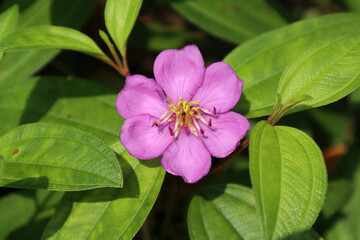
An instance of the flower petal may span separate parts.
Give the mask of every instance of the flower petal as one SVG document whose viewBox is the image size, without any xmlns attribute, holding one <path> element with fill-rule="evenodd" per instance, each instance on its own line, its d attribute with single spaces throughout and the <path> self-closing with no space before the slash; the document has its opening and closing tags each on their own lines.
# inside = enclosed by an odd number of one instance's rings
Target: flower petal
<svg viewBox="0 0 360 240">
<path fill-rule="evenodd" d="M 116 102 L 116 107 L 120 115 L 124 118 L 129 118 L 133 116 L 142 114 L 146 114 L 146 113 L 158 118 L 166 112 L 167 108 L 167 103 L 166 99 L 162 90 L 154 80 L 141 75 L 134 75 L 130 76 L 127 76 L 124 88 L 120 92 L 117 97 Z"/>
<path fill-rule="evenodd" d="M 169 49 L 162 52 L 158 55 L 154 63 L 154 73 L 156 81 L 162 88 L 171 101 L 175 104 L 179 101 L 179 97 L 183 97 L 185 100 L 189 101 L 203 83 L 205 71 L 204 62 L 203 58 L 198 48 L 194 45 L 189 45 L 180 50 Z"/>
<path fill-rule="evenodd" d="M 233 112 L 229 112 L 224 114 L 219 114 L 214 117 L 206 116 L 204 117 L 207 122 L 211 118 L 211 127 L 210 127 L 199 121 L 199 126 L 203 129 L 204 133 L 202 136 L 203 141 L 210 154 L 218 158 L 223 158 L 227 156 L 234 151 L 236 147 L 240 144 L 240 140 L 245 136 L 250 127 L 248 120 L 243 116 L 237 113 Z"/>
<path fill-rule="evenodd" d="M 166 149 L 163 155 L 161 162 L 164 169 L 168 172 L 174 175 L 179 176 L 183 178 L 185 182 L 190 183 L 195 183 L 203 177 L 209 172 L 211 165 L 211 157 L 208 151 L 204 145 L 201 140 L 185 130 L 183 130 L 173 143 Z"/>
<path fill-rule="evenodd" d="M 215 107 L 217 113 L 224 113 L 228 111 L 234 107 L 239 100 L 242 91 L 243 83 L 238 77 L 235 72 L 227 63 L 221 62 L 217 62 L 210 65 L 206 70 L 204 82 L 200 89 L 198 91 L 193 98 L 193 100 L 199 100 L 200 106 L 210 111 Z"/>
<path fill-rule="evenodd" d="M 163 124 L 160 126 L 152 126 L 157 119 L 147 114 L 143 114 L 141 115 L 137 115 L 126 120 L 122 128 L 120 135 L 120 140 L 128 152 L 133 156 L 140 159 L 152 159 L 160 156 L 173 140 L 173 136 L 170 135 L 168 128 L 169 124 Z"/>
</svg>

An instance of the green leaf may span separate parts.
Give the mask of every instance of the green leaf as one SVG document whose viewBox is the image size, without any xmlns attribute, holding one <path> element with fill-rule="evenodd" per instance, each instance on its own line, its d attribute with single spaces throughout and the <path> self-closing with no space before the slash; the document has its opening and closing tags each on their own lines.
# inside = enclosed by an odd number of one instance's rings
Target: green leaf
<svg viewBox="0 0 360 240">
<path fill-rule="evenodd" d="M 352 32 L 356 29 L 360 29 L 360 16 L 355 14 L 335 14 L 312 19 L 298 22 L 276 30 L 266 33 L 243 44 L 238 47 L 225 57 L 224 61 L 230 64 L 239 76 L 244 82 L 243 94 L 239 102 L 235 108 L 236 111 L 240 112 L 249 118 L 265 116 L 270 114 L 275 104 L 276 98 L 276 93 L 281 75 L 285 68 L 293 58 L 300 54 L 310 44 L 319 39 L 327 39 L 342 33 Z"/>
<path fill-rule="evenodd" d="M 247 39 L 249 39 L 263 32 L 285 25 L 286 23 L 278 13 L 273 9 L 263 0 L 258 1 L 236 0 L 225 0 L 221 1 L 215 0 L 185 0 L 183 1 L 172 1 L 172 6 L 181 14 L 194 24 L 216 36 L 234 43 L 240 43 Z"/>
<path fill-rule="evenodd" d="M 4 13 L 0 14 L 0 42 L 15 29 L 19 16 L 19 12 L 18 7 L 19 6 L 15 5 L 14 6 L 5 11 Z M 2 59 L 3 55 L 3 53 L 0 53 L 0 60 Z"/>
<path fill-rule="evenodd" d="M 6 82 L 0 86 L 0 111 L 3 115 L 0 119 L 0 136 L 21 124 L 31 123 L 40 121 L 45 122 L 57 122 L 63 124 L 71 125 L 91 133 L 99 137 L 108 145 L 112 144 L 119 141 L 119 133 L 124 120 L 120 117 L 115 108 L 116 91 L 110 89 L 96 83 L 75 78 L 55 77 L 38 77 L 16 82 Z"/>
<path fill-rule="evenodd" d="M 272 127 L 264 121 L 260 121 L 255 127 L 252 133 L 250 143 L 250 173 L 256 200 L 257 209 L 263 223 L 263 232 L 266 239 L 281 239 L 309 230 L 315 221 L 324 203 L 327 181 L 326 169 L 321 151 L 313 140 L 304 133 L 299 130 L 293 128 L 281 126 Z"/>
<path fill-rule="evenodd" d="M 104 239 L 108 240 L 117 239 L 132 239 L 145 220 L 153 205 L 158 195 L 164 178 L 165 172 L 162 168 L 158 159 L 142 161 L 137 160 L 128 154 L 119 142 L 111 147 L 116 153 L 123 170 L 125 184 L 123 189 L 102 189 L 83 192 L 79 192 L 67 193 L 52 218 L 43 235 L 43 239 Z"/>
<path fill-rule="evenodd" d="M 36 27 L 27 28 L 23 30 L 18 31 L 12 34 L 0 42 L 0 52 L 20 50 L 29 49 L 47 49 L 51 48 L 58 49 L 64 49 L 78 51 L 97 57 L 104 60 L 108 59 L 107 57 L 96 44 L 93 40 L 86 35 L 76 30 L 70 28 L 55 26 L 34 26 Z"/>
<path fill-rule="evenodd" d="M 36 240 L 40 238 L 44 229 L 49 221 L 51 216 L 55 210 L 55 206 L 59 203 L 63 195 L 63 192 L 51 192 L 44 190 L 22 190 L 5 196 L 0 199 L 0 210 L 1 214 L 0 221 L 0 239 L 19 239 Z"/>
<path fill-rule="evenodd" d="M 123 57 L 126 55 L 126 46 L 127 40 L 133 27 L 142 4 L 142 0 L 107 0 L 105 8 L 105 23 L 108 31 Z"/>
<path fill-rule="evenodd" d="M 255 200 L 251 189 L 236 184 L 218 185 L 214 184 L 203 188 L 200 192 L 193 197 L 188 208 L 187 223 L 189 230 L 190 239 L 249 239 L 247 240 L 263 238 L 261 234 L 260 219 L 256 213 L 255 204 Z"/>
<path fill-rule="evenodd" d="M 37 123 L 20 126 L 14 129 L 0 138 L 0 185 L 5 187 L 28 188 L 38 188 L 61 191 L 70 191 L 83 190 L 104 187 L 113 187 L 118 188 L 122 186 L 122 176 L 119 164 L 113 152 L 99 139 L 92 135 L 74 128 L 63 125 L 51 123 Z"/>
<path fill-rule="evenodd" d="M 19 22 L 19 29 L 37 25 L 54 25 L 65 26 L 73 28 L 80 28 L 84 23 L 96 6 L 98 2 L 97 0 L 35 0 L 6 0 L 1 7 L 2 10 L 7 7 L 17 3 L 20 7 L 21 11 Z M 55 50 L 29 50 L 18 52 L 7 53 L 2 60 L 0 64 L 0 82 L 11 81 L 18 81 L 30 76 L 39 70 L 57 54 L 60 50 Z"/>
<path fill-rule="evenodd" d="M 285 70 L 281 78 L 278 89 L 278 93 L 282 96 L 282 103 L 285 104 L 291 101 L 295 101 L 304 96 L 309 96 L 308 100 L 303 101 L 291 109 L 290 112 L 294 112 L 325 105 L 338 100 L 350 93 L 360 86 L 360 59 L 359 55 L 360 49 L 360 33 L 351 33 L 337 36 L 339 37 L 324 39 L 317 42 L 307 49 L 290 63 Z"/>
</svg>

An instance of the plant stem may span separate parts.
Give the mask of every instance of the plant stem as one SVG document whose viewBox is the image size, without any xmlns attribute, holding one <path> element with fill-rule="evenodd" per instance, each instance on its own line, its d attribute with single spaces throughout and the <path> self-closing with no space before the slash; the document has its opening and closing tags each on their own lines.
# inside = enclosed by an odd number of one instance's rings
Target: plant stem
<svg viewBox="0 0 360 240">
<path fill-rule="evenodd" d="M 127 55 L 126 53 L 127 49 L 125 47 L 124 54 L 122 57 L 123 57 L 124 69 L 124 71 L 126 75 L 130 75 L 130 71 L 127 60 Z"/>
</svg>

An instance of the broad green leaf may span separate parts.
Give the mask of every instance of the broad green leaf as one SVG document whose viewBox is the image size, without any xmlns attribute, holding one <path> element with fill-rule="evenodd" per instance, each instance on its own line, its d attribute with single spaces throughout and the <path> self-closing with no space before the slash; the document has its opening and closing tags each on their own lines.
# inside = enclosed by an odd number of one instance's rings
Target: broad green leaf
<svg viewBox="0 0 360 240">
<path fill-rule="evenodd" d="M 5 196 L 0 199 L 0 210 L 1 214 L 0 221 L 0 240 L 11 239 L 19 239 L 36 240 L 40 238 L 44 229 L 49 221 L 51 216 L 55 210 L 55 206 L 59 203 L 63 195 L 63 192 L 51 192 L 44 190 L 22 190 Z"/>
<path fill-rule="evenodd" d="M 308 100 L 303 101 L 291 109 L 290 112 L 294 112 L 303 110 L 328 104 L 338 100 L 352 92 L 360 86 L 360 32 L 356 33 L 342 34 L 336 37 L 324 39 L 315 43 L 292 61 L 287 67 L 284 72 L 279 83 L 278 92 L 282 98 L 282 103 L 285 104 L 291 101 L 296 101 L 304 96 L 309 96 Z"/>
<path fill-rule="evenodd" d="M 113 143 L 119 141 L 119 133 L 124 120 L 120 117 L 115 108 L 116 92 L 108 88 L 92 82 L 74 78 L 56 77 L 38 77 L 16 82 L 5 82 L 0 88 L 0 110 L 1 114 L 0 123 L 0 136 L 9 131 L 18 125 L 40 121 L 45 122 L 57 122 L 63 124 L 71 125 L 91 133 L 99 137 L 108 145 Z"/>
<path fill-rule="evenodd" d="M 19 4 L 21 12 L 19 22 L 19 29 L 21 29 L 36 25 L 56 25 L 74 28 L 80 28 L 84 23 L 96 6 L 98 2 L 97 0 L 24 0 L 8 0 L 0 7 L 2 11 L 13 4 Z M 7 53 L 0 63 L 0 83 L 7 81 L 16 81 L 21 80 L 32 75 L 40 69 L 56 55 L 60 51 L 52 49 L 50 50 L 29 50 L 18 52 Z"/>
<path fill-rule="evenodd" d="M 142 225 L 151 209 L 157 197 L 161 187 L 165 173 L 158 159 L 142 161 L 136 159 L 129 155 L 121 144 L 117 143 L 111 147 L 116 153 L 122 167 L 125 185 L 123 189 L 103 189 L 81 192 L 67 193 L 52 218 L 43 235 L 43 239 L 104 239 L 108 240 L 117 239 L 132 239 Z"/>
<path fill-rule="evenodd" d="M 257 209 L 263 223 L 263 232 L 266 239 L 282 239 L 309 230 L 314 223 L 324 203 L 327 181 L 326 169 L 321 151 L 313 140 L 304 133 L 299 130 L 293 128 L 281 126 L 272 127 L 263 120 L 257 124 L 252 133 L 250 143 L 250 173 L 256 200 Z"/>
<path fill-rule="evenodd" d="M 240 112 L 249 118 L 265 116 L 270 114 L 275 104 L 276 98 L 276 93 L 281 75 L 285 68 L 291 61 L 295 57 L 304 51 L 304 49 L 318 39 L 327 39 L 342 33 L 352 32 L 360 28 L 360 16 L 355 14 L 348 14 L 335 14 L 298 22 L 264 34 L 241 45 L 231 52 L 224 60 L 231 65 L 238 75 L 244 82 L 243 94 L 239 102 L 235 108 L 236 111 Z"/>
<path fill-rule="evenodd" d="M 105 23 L 108 31 L 122 55 L 122 56 L 126 55 L 126 46 L 127 40 L 133 27 L 142 4 L 142 0 L 107 0 L 105 8 Z"/>
<path fill-rule="evenodd" d="M 19 16 L 19 12 L 18 7 L 19 6 L 15 5 L 14 6 L 5 11 L 4 13 L 0 14 L 0 42 L 15 29 Z M 2 59 L 3 55 L 3 53 L 0 53 L 0 60 Z"/>
<path fill-rule="evenodd" d="M 236 184 L 218 185 L 214 184 L 203 188 L 200 192 L 193 197 L 188 208 L 187 223 L 189 230 L 190 239 L 245 239 L 249 240 L 262 238 L 261 231 L 261 223 L 255 208 L 255 200 L 251 189 Z"/>
<path fill-rule="evenodd" d="M 242 0 L 224 0 L 220 1 L 216 0 L 186 0 L 180 1 L 174 0 L 171 4 L 180 14 L 196 25 L 216 36 L 234 43 L 240 43 L 247 39 L 249 39 L 263 32 L 282 26 L 286 24 L 285 20 L 263 0 L 254 1 Z"/>
<path fill-rule="evenodd" d="M 97 57 L 104 60 L 108 59 L 107 57 L 90 37 L 76 30 L 69 28 L 57 26 L 35 26 L 18 31 L 10 35 L 4 39 L 0 43 L 0 52 L 12 51 L 16 50 L 35 49 L 47 49 L 51 48 L 58 49 L 64 49 L 78 51 Z"/>
<path fill-rule="evenodd" d="M 122 176 L 119 164 L 113 152 L 99 139 L 92 135 L 74 128 L 63 125 L 51 123 L 35 123 L 18 127 L 4 135 L 0 139 L 0 185 L 5 187 L 28 188 L 38 188 L 61 191 L 70 191 L 83 190 L 104 187 L 111 187 L 118 188 L 122 186 Z"/>
</svg>

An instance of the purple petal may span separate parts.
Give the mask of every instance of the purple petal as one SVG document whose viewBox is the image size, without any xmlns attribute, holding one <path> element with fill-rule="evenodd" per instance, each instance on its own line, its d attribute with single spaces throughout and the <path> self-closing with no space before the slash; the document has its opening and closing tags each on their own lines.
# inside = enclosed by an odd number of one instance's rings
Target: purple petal
<svg viewBox="0 0 360 240">
<path fill-rule="evenodd" d="M 204 133 L 202 136 L 202 138 L 206 147 L 211 154 L 212 155 L 218 158 L 223 158 L 229 155 L 239 145 L 240 141 L 245 135 L 249 129 L 250 125 L 247 119 L 243 116 L 237 113 L 233 112 L 227 112 L 229 113 L 219 114 L 214 117 L 206 116 L 204 117 L 207 122 L 211 119 L 211 127 L 210 127 L 199 121 L 199 126 L 203 129 Z"/>
<path fill-rule="evenodd" d="M 200 106 L 212 112 L 214 107 L 216 108 L 216 112 L 220 113 L 224 113 L 228 111 L 234 107 L 239 100 L 242 90 L 243 82 L 238 77 L 234 71 L 227 63 L 221 62 L 216 62 L 209 66 L 206 70 L 204 83 L 193 98 L 192 100 L 199 100 Z"/>
<path fill-rule="evenodd" d="M 183 130 L 173 143 L 166 149 L 163 155 L 161 162 L 164 169 L 168 172 L 174 175 L 179 176 L 183 178 L 185 182 L 190 183 L 195 183 L 203 177 L 209 172 L 211 165 L 211 157 L 208 151 L 200 139 L 196 137 L 192 134 Z"/>
<path fill-rule="evenodd" d="M 162 88 L 171 101 L 176 104 L 179 100 L 179 97 L 183 97 L 186 100 L 191 100 L 192 96 L 196 93 L 198 89 L 203 83 L 205 70 L 203 58 L 198 48 L 194 45 L 189 45 L 180 50 L 169 49 L 162 52 L 158 55 L 154 63 L 154 73 L 156 81 Z"/>
<path fill-rule="evenodd" d="M 151 126 L 157 119 L 147 114 L 137 115 L 126 120 L 122 128 L 120 135 L 120 140 L 128 152 L 133 156 L 140 159 L 152 159 L 160 156 L 173 140 L 173 136 L 170 135 L 168 128 L 169 124 L 164 124 L 160 126 Z"/>
<path fill-rule="evenodd" d="M 120 92 L 117 97 L 116 102 L 116 107 L 120 115 L 124 118 L 129 118 L 136 115 L 145 114 L 149 114 L 153 116 L 158 118 L 164 114 L 167 109 L 167 103 L 166 99 L 162 90 L 154 80 L 141 75 L 134 75 L 130 76 L 127 76 L 124 88 Z"/>
</svg>

